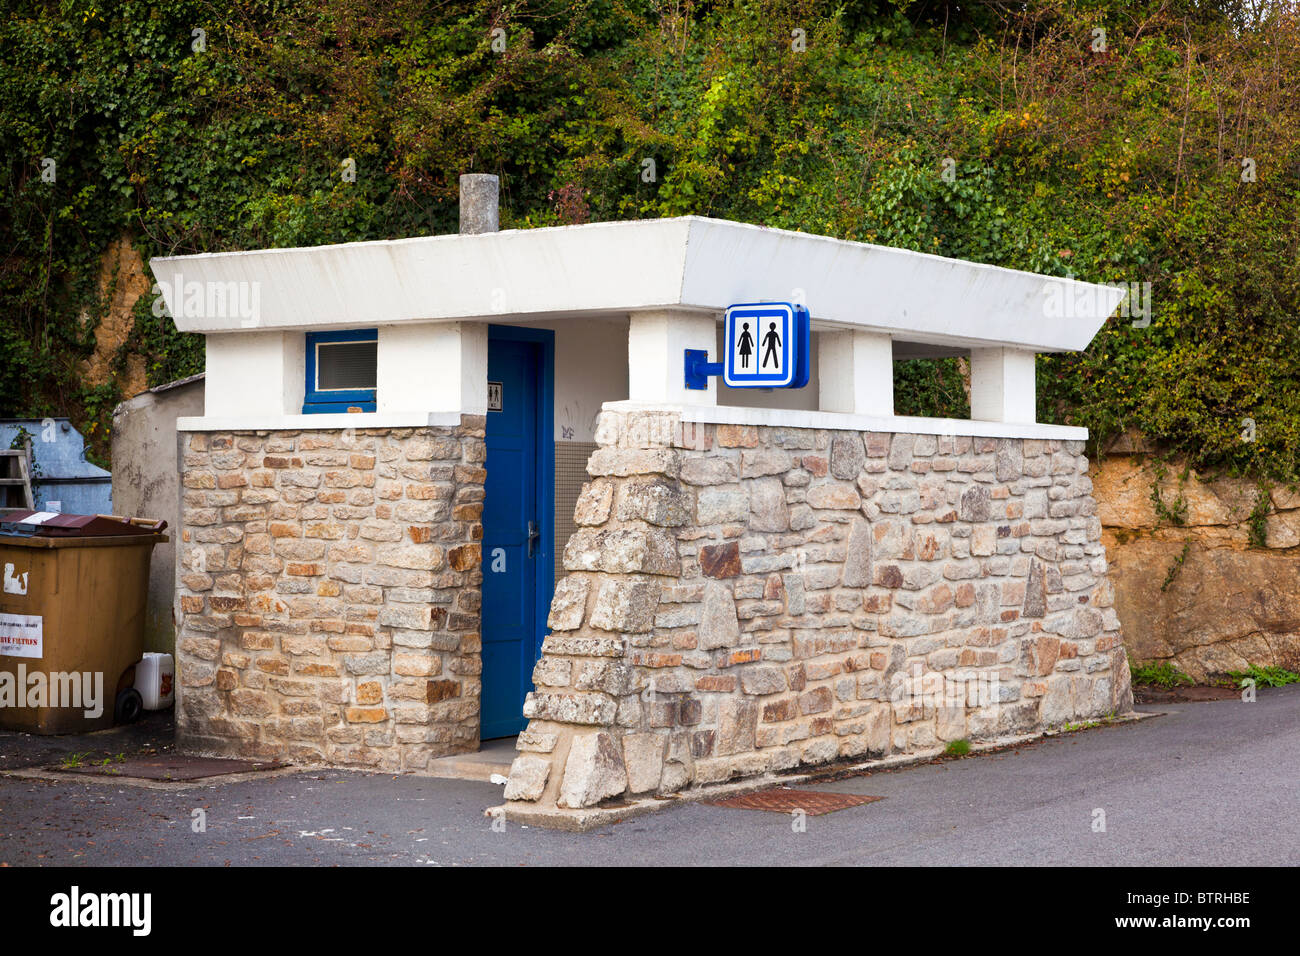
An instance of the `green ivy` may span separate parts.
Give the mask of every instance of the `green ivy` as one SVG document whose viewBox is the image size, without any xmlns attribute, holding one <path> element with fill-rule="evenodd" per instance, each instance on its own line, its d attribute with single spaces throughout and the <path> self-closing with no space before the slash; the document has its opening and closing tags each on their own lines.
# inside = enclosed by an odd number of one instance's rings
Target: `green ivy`
<svg viewBox="0 0 1300 956">
<path fill-rule="evenodd" d="M 1085 352 L 1039 358 L 1039 420 L 1087 426 L 1097 446 L 1131 428 L 1203 470 L 1290 481 L 1300 473 L 1300 92 L 1300 26 L 1293 17 L 1252 18 L 1247 6 L 1181 0 L 962 6 L 893 0 L 726 0 L 664 5 L 645 0 L 333 0 L 328 5 L 291 0 L 12 0 L 0 29 L 0 133 L 4 202 L 0 217 L 0 414 L 70 416 L 104 458 L 117 385 L 89 387 L 82 372 L 109 294 L 100 284 L 101 255 L 125 235 L 143 256 L 369 240 L 455 231 L 457 174 L 481 170 L 502 175 L 504 228 L 688 214 L 714 216 L 1093 281 L 1150 284 L 1150 322 L 1114 315 Z M 135 305 L 136 327 L 112 364 L 142 356 L 150 385 L 201 370 L 202 344 L 154 314 L 152 294 Z M 969 415 L 960 365 L 946 358 L 900 364 L 895 390 L 899 413 Z M 57 161 L 57 181 L 42 181 L 42 157 Z M 1090 49 L 1095 27 L 1107 29 L 1106 50 Z"/>
</svg>

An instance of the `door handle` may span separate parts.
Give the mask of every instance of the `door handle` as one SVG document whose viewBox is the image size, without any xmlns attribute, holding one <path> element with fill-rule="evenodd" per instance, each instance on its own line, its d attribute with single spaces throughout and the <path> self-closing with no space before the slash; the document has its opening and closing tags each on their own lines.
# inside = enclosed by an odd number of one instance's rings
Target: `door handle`
<svg viewBox="0 0 1300 956">
<path fill-rule="evenodd" d="M 536 547 L 541 535 L 537 521 L 531 519 L 527 524 L 527 555 L 530 559 L 535 556 Z"/>
</svg>

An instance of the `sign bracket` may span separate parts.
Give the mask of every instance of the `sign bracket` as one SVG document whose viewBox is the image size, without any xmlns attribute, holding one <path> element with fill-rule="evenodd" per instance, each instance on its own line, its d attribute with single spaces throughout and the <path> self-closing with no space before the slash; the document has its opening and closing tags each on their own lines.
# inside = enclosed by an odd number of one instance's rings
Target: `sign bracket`
<svg viewBox="0 0 1300 956">
<path fill-rule="evenodd" d="M 692 390 L 706 390 L 708 386 L 708 377 L 722 375 L 724 370 L 724 364 L 720 362 L 709 362 L 707 350 L 686 349 L 684 353 L 684 380 L 685 388 Z"/>
</svg>

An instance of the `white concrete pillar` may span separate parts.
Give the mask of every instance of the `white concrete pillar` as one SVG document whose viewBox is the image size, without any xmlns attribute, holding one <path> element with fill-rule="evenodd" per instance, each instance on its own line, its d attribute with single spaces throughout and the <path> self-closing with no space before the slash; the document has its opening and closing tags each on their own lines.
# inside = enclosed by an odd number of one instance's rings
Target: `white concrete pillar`
<svg viewBox="0 0 1300 956">
<path fill-rule="evenodd" d="M 1035 353 L 1027 350 L 997 347 L 993 348 L 976 348 L 971 350 L 971 420 L 1017 423 L 1033 423 L 1036 419 Z"/>
<path fill-rule="evenodd" d="M 204 402 L 206 417 L 244 417 L 301 413 L 305 392 L 305 335 L 301 332 L 231 332 L 207 334 L 206 342 Z"/>
<path fill-rule="evenodd" d="M 636 312 L 630 315 L 628 337 L 629 397 L 631 401 L 654 402 L 670 404 L 715 405 L 717 401 L 716 377 L 709 377 L 706 390 L 688 390 L 684 383 L 684 353 L 686 349 L 704 350 L 712 363 L 721 360 L 717 353 L 715 319 L 710 315 L 678 310 Z"/>
<path fill-rule="evenodd" d="M 460 412 L 464 414 L 485 414 L 487 407 L 487 349 L 488 327 L 486 323 L 420 323 L 379 327 L 377 349 L 377 412 Z"/>
<path fill-rule="evenodd" d="M 816 336 L 818 355 L 819 407 L 823 411 L 887 417 L 894 415 L 894 393 L 892 341 L 889 335 L 862 331 L 820 332 Z"/>
</svg>

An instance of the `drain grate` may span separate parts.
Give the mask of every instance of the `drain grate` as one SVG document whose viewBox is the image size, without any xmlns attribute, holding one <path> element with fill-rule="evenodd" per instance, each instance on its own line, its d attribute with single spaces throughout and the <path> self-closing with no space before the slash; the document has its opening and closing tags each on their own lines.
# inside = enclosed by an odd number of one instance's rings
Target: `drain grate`
<svg viewBox="0 0 1300 956">
<path fill-rule="evenodd" d="M 781 788 L 777 788 L 709 802 L 715 806 L 741 809 L 770 811 L 788 814 L 799 809 L 810 816 L 817 816 L 878 801 L 885 798 L 877 796 Z"/>
<path fill-rule="evenodd" d="M 174 755 L 163 757 L 133 757 L 123 761 L 74 767 L 59 766 L 54 768 L 62 771 L 93 775 L 130 777 L 158 781 L 189 781 L 222 775 L 278 769 L 284 765 L 276 761 L 255 761 Z"/>
</svg>

